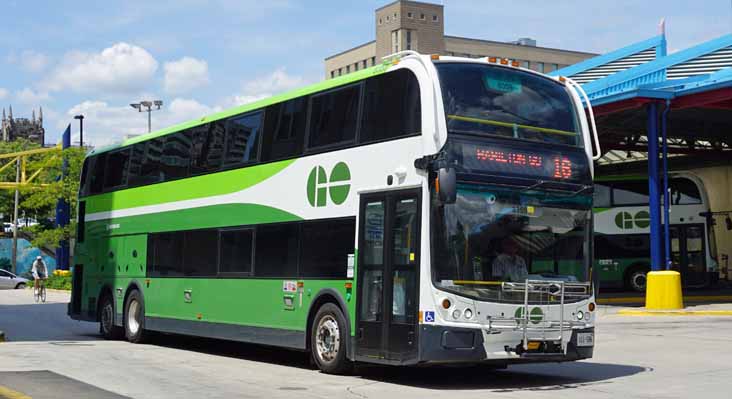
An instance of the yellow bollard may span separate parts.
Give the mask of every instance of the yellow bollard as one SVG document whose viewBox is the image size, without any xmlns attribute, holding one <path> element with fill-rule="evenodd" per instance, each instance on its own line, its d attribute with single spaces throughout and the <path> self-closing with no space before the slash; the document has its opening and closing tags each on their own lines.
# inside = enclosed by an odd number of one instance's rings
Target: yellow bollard
<svg viewBox="0 0 732 399">
<path fill-rule="evenodd" d="M 668 310 L 683 309 L 683 298 L 682 294 L 680 273 L 675 271 L 652 271 L 647 274 L 646 305 L 646 309 L 653 310 Z"/>
</svg>

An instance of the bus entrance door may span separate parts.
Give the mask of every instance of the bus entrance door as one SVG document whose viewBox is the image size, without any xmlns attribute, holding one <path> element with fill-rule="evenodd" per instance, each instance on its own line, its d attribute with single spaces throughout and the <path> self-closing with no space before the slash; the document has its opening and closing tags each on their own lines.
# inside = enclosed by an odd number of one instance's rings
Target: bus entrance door
<svg viewBox="0 0 732 399">
<path fill-rule="evenodd" d="M 362 195 L 360 200 L 359 229 L 359 241 L 356 356 L 364 361 L 385 360 L 391 363 L 407 363 L 417 356 L 417 289 L 419 257 L 420 203 L 419 190 Z"/>
<path fill-rule="evenodd" d="M 673 225 L 669 226 L 670 234 L 670 246 L 672 269 L 680 272 L 684 287 L 700 287 L 706 285 L 707 283 L 704 235 L 704 224 L 690 224 L 688 225 Z"/>
</svg>

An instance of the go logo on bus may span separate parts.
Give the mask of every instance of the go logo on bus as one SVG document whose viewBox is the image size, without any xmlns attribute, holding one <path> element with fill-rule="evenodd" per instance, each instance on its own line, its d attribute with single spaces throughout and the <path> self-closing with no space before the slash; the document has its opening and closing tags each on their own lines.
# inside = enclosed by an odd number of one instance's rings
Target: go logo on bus
<svg viewBox="0 0 732 399">
<path fill-rule="evenodd" d="M 307 180 L 307 198 L 311 206 L 316 207 L 323 207 L 327 205 L 327 201 L 328 195 L 333 203 L 337 205 L 344 203 L 348 196 L 351 187 L 350 183 L 351 175 L 348 166 L 343 162 L 339 162 L 333 168 L 328 176 L 325 169 L 321 166 L 317 166 L 312 169 Z"/>
<path fill-rule="evenodd" d="M 538 307 L 534 307 L 529 313 L 529 319 L 533 324 L 537 324 L 543 320 L 543 311 Z M 519 307 L 515 312 L 514 316 L 517 321 L 524 319 L 524 307 Z"/>
<path fill-rule="evenodd" d="M 627 212 L 619 212 L 615 217 L 615 223 L 618 228 L 623 229 L 631 229 L 635 227 L 640 228 L 645 228 L 649 227 L 650 223 L 650 216 L 649 212 L 645 211 L 638 211 L 634 216 Z"/>
</svg>

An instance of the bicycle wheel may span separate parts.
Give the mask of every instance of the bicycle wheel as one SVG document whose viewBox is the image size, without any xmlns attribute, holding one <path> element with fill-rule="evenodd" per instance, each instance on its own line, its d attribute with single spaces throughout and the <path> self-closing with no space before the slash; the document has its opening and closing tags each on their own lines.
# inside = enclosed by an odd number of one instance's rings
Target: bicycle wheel
<svg viewBox="0 0 732 399">
<path fill-rule="evenodd" d="M 40 296 L 40 289 L 34 287 L 33 290 L 34 300 L 37 304 L 39 302 Z"/>
<path fill-rule="evenodd" d="M 41 288 L 40 297 L 41 295 L 41 300 L 44 304 L 46 301 L 46 288 L 44 284 Z"/>
</svg>

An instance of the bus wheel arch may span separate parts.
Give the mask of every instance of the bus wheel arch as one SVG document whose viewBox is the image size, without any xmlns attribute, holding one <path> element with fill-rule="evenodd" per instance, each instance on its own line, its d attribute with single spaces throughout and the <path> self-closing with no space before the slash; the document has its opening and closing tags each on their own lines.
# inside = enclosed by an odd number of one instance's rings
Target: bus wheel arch
<svg viewBox="0 0 732 399">
<path fill-rule="evenodd" d="M 133 281 L 128 286 L 124 297 L 123 308 L 122 323 L 125 337 L 132 343 L 141 343 L 145 341 L 147 335 L 145 329 L 145 325 L 144 321 L 145 315 L 145 304 L 144 295 L 142 290 L 137 282 Z M 129 317 L 128 313 L 130 305 L 132 305 L 137 309 L 138 305 L 140 318 L 136 321 L 136 326 L 131 326 L 128 321 Z M 133 304 L 132 301 L 136 302 Z"/>
<path fill-rule="evenodd" d="M 123 338 L 123 331 L 121 327 L 116 326 L 114 322 L 116 311 L 116 307 L 112 288 L 109 285 L 105 284 L 100 291 L 97 302 L 97 307 L 96 318 L 99 322 L 100 328 L 100 333 L 105 339 L 112 340 Z"/>
<path fill-rule="evenodd" d="M 626 270 L 624 274 L 624 281 L 625 287 L 634 291 L 639 292 L 645 292 L 647 284 L 646 279 L 646 275 L 651 269 L 650 265 L 646 263 L 637 263 L 630 265 Z"/>
<path fill-rule="evenodd" d="M 332 304 L 339 310 L 344 319 L 345 335 L 345 339 L 343 343 L 345 346 L 345 358 L 351 360 L 353 359 L 352 353 L 353 349 L 351 343 L 351 320 L 345 302 L 340 294 L 336 290 L 330 289 L 322 289 L 315 297 L 309 309 L 306 328 L 306 340 L 305 344 L 306 350 L 315 356 L 312 346 L 311 339 L 312 332 L 315 327 L 314 323 L 319 310 L 327 304 Z"/>
</svg>

